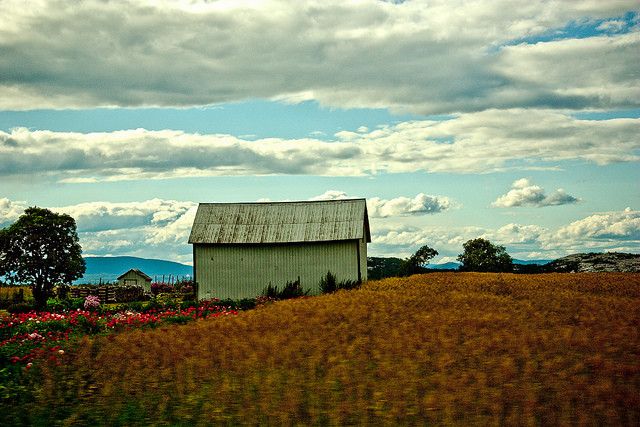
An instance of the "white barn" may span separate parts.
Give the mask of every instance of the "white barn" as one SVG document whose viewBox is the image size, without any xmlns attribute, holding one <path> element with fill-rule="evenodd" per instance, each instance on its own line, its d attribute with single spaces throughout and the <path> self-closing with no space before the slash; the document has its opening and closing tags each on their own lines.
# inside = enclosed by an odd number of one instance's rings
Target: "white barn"
<svg viewBox="0 0 640 427">
<path fill-rule="evenodd" d="M 367 281 L 367 245 L 371 240 L 365 199 L 338 200 L 301 202 L 245 203 L 201 203 L 198 208 L 188 242 L 193 244 L 193 258 L 194 278 L 198 288 L 198 299 L 206 299 L 215 297 L 236 299 L 257 297 L 269 283 L 282 289 L 286 282 L 300 279 L 303 290 L 310 289 L 312 293 L 318 293 L 320 280 L 329 270 L 337 276 L 338 281 L 347 279 Z"/>
</svg>

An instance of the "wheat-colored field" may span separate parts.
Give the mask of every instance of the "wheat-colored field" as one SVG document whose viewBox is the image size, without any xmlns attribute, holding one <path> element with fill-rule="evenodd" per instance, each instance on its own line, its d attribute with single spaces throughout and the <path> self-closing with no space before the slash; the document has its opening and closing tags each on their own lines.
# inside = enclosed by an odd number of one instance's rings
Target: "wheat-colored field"
<svg viewBox="0 0 640 427">
<path fill-rule="evenodd" d="M 280 302 L 229 318 L 198 321 L 194 324 L 87 339 L 74 354 L 65 355 L 64 363 L 44 365 L 34 404 L 24 404 L 31 421 L 50 420 L 67 423 L 114 425 L 158 424 L 175 425 L 248 424 L 499 424 L 536 425 L 541 424 L 640 425 L 640 274 L 569 274 L 523 275 L 466 273 L 436 273 L 367 283 L 362 289 L 316 297 Z"/>
</svg>

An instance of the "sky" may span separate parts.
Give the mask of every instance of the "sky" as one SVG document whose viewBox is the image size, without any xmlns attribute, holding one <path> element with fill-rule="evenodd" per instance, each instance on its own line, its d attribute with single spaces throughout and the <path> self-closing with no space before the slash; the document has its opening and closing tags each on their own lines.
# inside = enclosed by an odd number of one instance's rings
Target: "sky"
<svg viewBox="0 0 640 427">
<path fill-rule="evenodd" d="M 640 252 L 640 3 L 636 0 L 477 0 L 385 1 L 129 0 L 113 1 L 3 0 L 0 4 L 0 216 L 0 228 L 10 225 L 31 205 L 73 215 L 85 256 L 136 256 L 192 263 L 192 250 L 187 240 L 198 203 L 367 198 L 372 237 L 368 255 L 406 257 L 426 243 L 440 253 L 434 262 L 453 262 L 467 240 L 481 237 L 504 246 L 512 257 L 525 260 L 551 259 L 578 252 Z"/>
</svg>

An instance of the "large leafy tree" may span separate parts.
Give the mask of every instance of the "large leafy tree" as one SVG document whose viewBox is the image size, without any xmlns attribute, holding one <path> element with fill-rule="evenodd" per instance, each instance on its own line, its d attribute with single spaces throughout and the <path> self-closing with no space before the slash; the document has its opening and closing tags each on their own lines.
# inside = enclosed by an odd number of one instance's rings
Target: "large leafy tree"
<svg viewBox="0 0 640 427">
<path fill-rule="evenodd" d="M 464 253 L 457 256 L 458 261 L 461 262 L 460 271 L 466 271 L 489 272 L 508 272 L 513 270 L 512 258 L 507 253 L 504 246 L 496 245 L 485 239 L 479 238 L 470 240 L 463 244 Z"/>
<path fill-rule="evenodd" d="M 403 261 L 400 270 L 400 276 L 407 276 L 413 274 L 421 273 L 425 272 L 426 268 L 422 267 L 429 262 L 433 258 L 439 254 L 438 251 L 432 248 L 427 245 L 424 245 L 416 251 L 416 253 L 411 256 Z"/>
<path fill-rule="evenodd" d="M 55 284 L 69 284 L 74 280 L 82 276 L 86 269 L 85 262 L 81 255 L 81 247 L 78 240 L 75 220 L 70 215 L 54 213 L 50 210 L 31 206 L 15 223 L 4 229 L 0 230 L 0 274 L 10 283 L 27 284 L 31 286 L 36 305 L 40 308 L 44 306 Z"/>
</svg>

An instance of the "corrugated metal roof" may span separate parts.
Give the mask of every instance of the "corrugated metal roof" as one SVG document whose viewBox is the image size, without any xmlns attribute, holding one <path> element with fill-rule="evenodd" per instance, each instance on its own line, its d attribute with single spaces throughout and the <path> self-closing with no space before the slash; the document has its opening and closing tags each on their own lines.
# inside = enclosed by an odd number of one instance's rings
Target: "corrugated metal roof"
<svg viewBox="0 0 640 427">
<path fill-rule="evenodd" d="M 349 240 L 365 238 L 367 242 L 371 242 L 366 204 L 366 199 L 348 199 L 321 201 L 254 203 L 200 203 L 196 215 L 189 239 L 189 243 L 274 243 Z"/>
</svg>

